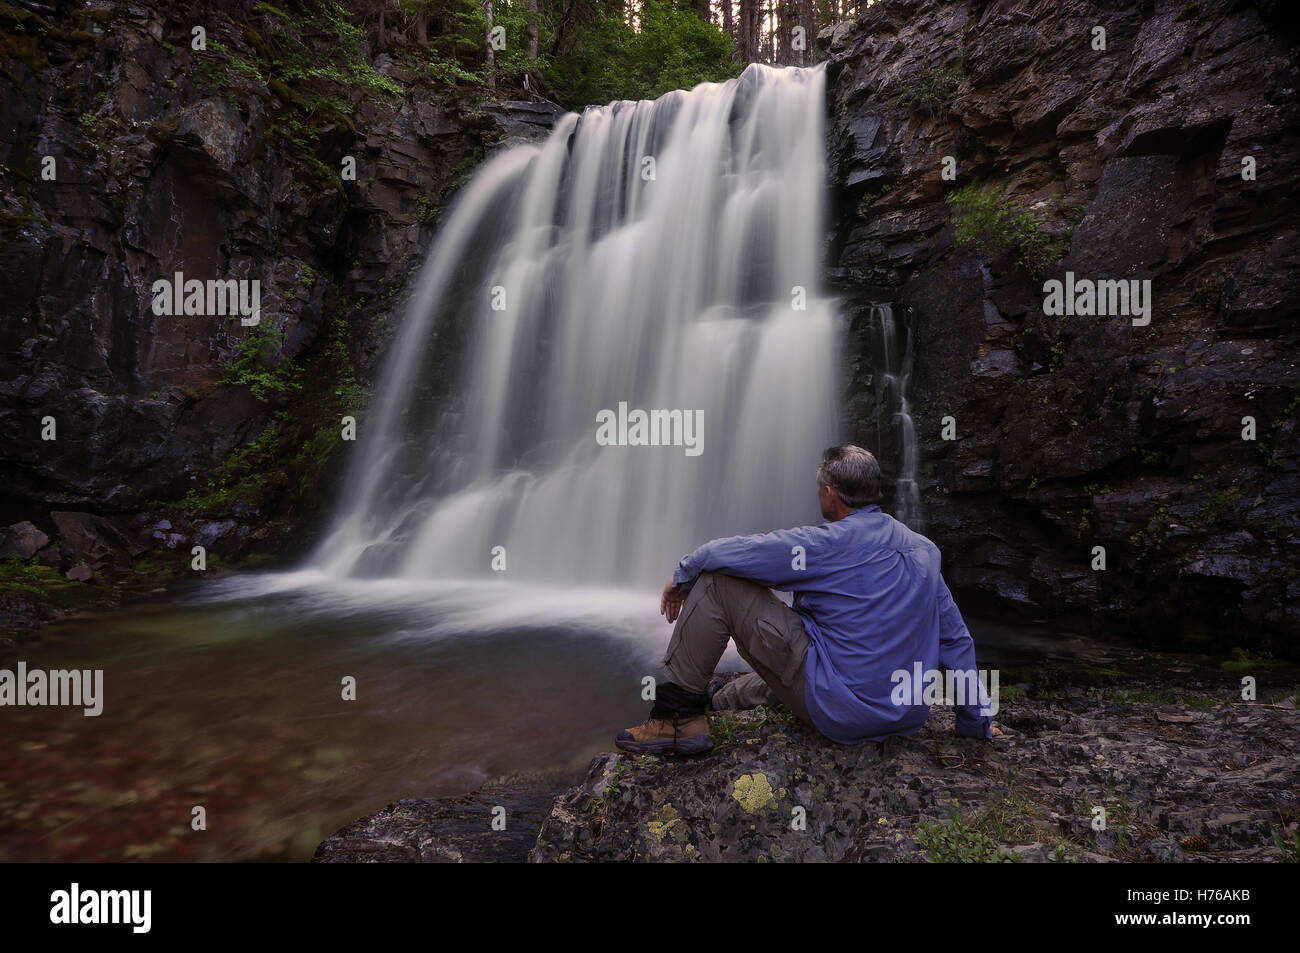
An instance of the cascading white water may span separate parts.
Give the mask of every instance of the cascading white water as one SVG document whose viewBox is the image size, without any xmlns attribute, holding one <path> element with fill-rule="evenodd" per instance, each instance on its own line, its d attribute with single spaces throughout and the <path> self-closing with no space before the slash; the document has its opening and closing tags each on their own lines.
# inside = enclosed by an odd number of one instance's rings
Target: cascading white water
<svg viewBox="0 0 1300 953">
<path fill-rule="evenodd" d="M 895 518 L 917 532 L 924 533 L 924 517 L 917 478 L 918 449 L 908 395 L 914 360 L 912 336 L 908 328 L 897 320 L 890 302 L 872 305 L 869 318 L 873 331 L 877 336 L 876 351 L 878 358 L 875 401 L 877 434 L 883 434 L 882 416 L 888 416 L 897 424 L 898 462 L 895 497 Z"/>
<path fill-rule="evenodd" d="M 824 187 L 824 71 L 754 66 L 734 81 L 668 94 L 655 101 L 616 103 L 562 118 L 544 145 L 512 148 L 489 161 L 466 187 L 434 243 L 362 426 L 335 523 L 313 558 L 314 568 L 332 575 L 425 578 L 487 576 L 504 561 L 506 578 L 581 584 L 655 584 L 667 579 L 679 557 L 709 538 L 819 521 L 814 478 L 821 451 L 837 440 L 837 319 L 820 286 Z M 597 442 L 598 413 L 618 410 L 702 411 L 699 455 L 683 446 L 603 446 Z M 436 385 L 450 354 L 460 355 L 450 395 Z"/>
</svg>

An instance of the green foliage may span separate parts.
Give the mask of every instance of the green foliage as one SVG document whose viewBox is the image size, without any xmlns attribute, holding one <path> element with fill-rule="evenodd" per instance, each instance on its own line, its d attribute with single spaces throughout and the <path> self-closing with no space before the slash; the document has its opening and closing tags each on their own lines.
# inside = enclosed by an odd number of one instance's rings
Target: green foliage
<svg viewBox="0 0 1300 953">
<path fill-rule="evenodd" d="M 725 711 L 717 711 L 711 713 L 709 718 L 710 740 L 714 747 L 723 747 L 731 742 L 738 727 L 735 717 L 732 713 Z"/>
<path fill-rule="evenodd" d="M 421 71 L 429 78 L 437 82 L 454 87 L 466 84 L 482 85 L 486 78 L 482 71 L 474 71 L 467 68 L 457 59 L 441 56 L 432 52 L 429 58 L 421 65 Z"/>
<path fill-rule="evenodd" d="M 1274 469 L 1280 470 L 1284 469 L 1283 464 L 1274 457 L 1274 446 L 1278 430 L 1286 422 L 1294 417 L 1300 405 L 1300 388 L 1297 388 L 1292 399 L 1287 407 L 1272 422 L 1267 429 L 1257 435 L 1256 450 L 1260 455 L 1264 465 Z"/>
<path fill-rule="evenodd" d="M 240 513 L 248 509 L 256 509 L 266 487 L 266 472 L 268 463 L 279 437 L 280 417 L 252 441 L 232 451 L 222 462 L 206 485 L 200 489 L 192 489 L 178 502 L 182 509 L 204 516 L 223 516 Z"/>
<path fill-rule="evenodd" d="M 630 770 L 630 763 L 620 755 L 601 795 L 593 800 L 588 809 L 590 814 L 602 814 L 607 810 L 610 803 L 622 794 L 621 783 Z"/>
<path fill-rule="evenodd" d="M 640 7 L 636 29 L 626 23 L 623 4 L 581 0 L 552 7 L 542 2 L 537 16 L 539 57 L 530 60 L 528 39 L 531 14 L 528 4 L 497 1 L 493 10 L 493 26 L 505 30 L 506 48 L 493 51 L 495 82 L 508 98 L 521 86 L 525 73 L 537 73 L 560 104 L 575 109 L 619 99 L 654 98 L 670 90 L 733 78 L 744 66 L 732 60 L 732 38 L 673 0 L 646 0 Z M 320 93 L 352 100 L 362 96 L 399 97 L 405 92 L 401 82 L 375 71 L 368 58 L 367 27 L 373 40 L 377 25 L 335 0 L 303 0 L 278 6 L 258 1 L 243 37 L 253 55 L 240 56 L 227 42 L 211 38 L 193 73 L 199 83 L 235 97 L 232 88 L 245 81 L 265 87 L 282 102 L 302 107 L 298 98 Z M 389 11 L 386 50 L 405 54 L 403 68 L 448 87 L 472 86 L 482 92 L 488 77 L 486 12 L 479 0 L 398 0 L 399 11 Z M 310 144 L 312 124 L 303 116 L 280 116 L 279 121 L 306 126 L 288 130 L 294 142 Z M 424 21 L 427 41 L 417 46 L 415 23 Z"/>
<path fill-rule="evenodd" d="M 224 386 L 248 386 L 258 401 L 266 402 L 281 394 L 291 393 L 300 389 L 301 383 L 297 378 L 296 369 L 290 362 L 279 359 L 284 344 L 285 332 L 275 328 L 267 321 L 255 326 L 238 344 L 236 357 L 224 367 L 224 372 L 218 383 Z"/>
<path fill-rule="evenodd" d="M 1208 525 L 1218 522 L 1224 514 L 1233 509 L 1242 498 L 1242 492 L 1235 487 L 1220 491 L 1214 491 L 1208 494 L 1205 500 L 1193 518 L 1197 522 Z"/>
<path fill-rule="evenodd" d="M 899 106 L 915 110 L 925 108 L 934 113 L 937 108 L 951 99 L 964 77 L 960 67 L 938 67 L 922 66 L 918 71 L 899 82 L 895 88 L 894 101 Z"/>
<path fill-rule="evenodd" d="M 1300 863 L 1300 826 L 1290 833 L 1288 838 L 1285 826 L 1279 825 L 1272 830 L 1272 838 L 1282 855 L 1281 861 L 1291 863 Z"/>
<path fill-rule="evenodd" d="M 917 843 L 926 853 L 928 862 L 946 863 L 950 862 L 969 863 L 1002 863 L 1017 862 L 1019 858 L 1002 850 L 998 843 L 954 812 L 950 823 L 946 825 L 923 822 L 918 825 L 916 837 Z"/>
<path fill-rule="evenodd" d="M 341 447 L 340 428 L 342 415 L 351 415 L 360 420 L 370 394 L 358 381 L 347 343 L 350 331 L 347 313 L 335 313 L 306 362 L 299 366 L 286 363 L 269 368 L 261 362 L 280 350 L 283 335 L 269 330 L 246 338 L 236 359 L 221 382 L 259 388 L 266 394 L 286 393 L 293 399 L 289 407 L 279 411 L 253 441 L 228 453 L 203 486 L 191 490 L 178 504 L 184 509 L 199 515 L 215 517 L 273 510 L 288 513 L 314 509 L 321 504 L 320 479 Z M 310 268 L 305 268 L 299 284 L 309 287 L 316 277 Z"/>
<path fill-rule="evenodd" d="M 571 52 L 559 59 L 547 58 L 541 64 L 543 76 L 562 104 L 572 108 L 615 100 L 653 99 L 671 90 L 689 88 L 702 82 L 721 82 L 739 75 L 743 65 L 731 61 L 732 41 L 728 36 L 687 9 L 677 9 L 667 0 L 646 0 L 641 10 L 639 32 L 626 25 L 618 9 L 602 12 Z"/>
<path fill-rule="evenodd" d="M 1019 685 L 1013 685 L 999 686 L 998 690 L 999 702 L 1005 704 L 1013 704 L 1022 700 L 1025 696 L 1025 688 Z"/>
<path fill-rule="evenodd" d="M 306 0 L 290 12 L 263 2 L 253 5 L 264 33 L 246 27 L 243 38 L 252 49 L 251 59 L 239 54 L 217 38 L 210 39 L 193 72 L 199 84 L 221 91 L 235 104 L 241 99 L 236 87 L 247 82 L 266 89 L 286 108 L 280 108 L 269 131 L 300 149 L 321 187 L 341 188 L 337 174 L 316 156 L 317 140 L 327 131 L 340 128 L 356 134 L 350 117 L 357 99 L 402 97 L 404 89 L 390 77 L 377 73 L 369 62 L 365 30 L 353 21 L 351 12 L 334 0 Z"/>
<path fill-rule="evenodd" d="M 947 201 L 952 210 L 956 243 L 960 246 L 971 245 L 981 254 L 992 256 L 1008 252 L 1014 253 L 1019 264 L 1032 273 L 1041 273 L 1064 254 L 1067 244 L 1064 240 L 1052 240 L 1044 230 L 1044 216 L 1034 210 L 1023 210 L 1002 196 L 1000 189 L 985 189 L 974 183 L 949 193 Z"/>
</svg>

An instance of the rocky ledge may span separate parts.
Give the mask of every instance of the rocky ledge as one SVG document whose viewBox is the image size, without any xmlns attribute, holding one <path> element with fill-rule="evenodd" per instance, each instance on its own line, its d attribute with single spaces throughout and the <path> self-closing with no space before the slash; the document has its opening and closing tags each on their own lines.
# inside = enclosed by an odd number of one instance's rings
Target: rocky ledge
<svg viewBox="0 0 1300 953">
<path fill-rule="evenodd" d="M 597 754 L 580 784 L 559 792 L 546 809 L 548 778 L 501 779 L 465 798 L 403 800 L 338 832 L 319 847 L 314 861 L 758 861 L 1294 861 L 1300 846 L 1300 756 L 1293 745 L 1300 725 L 1294 694 L 1245 703 L 1212 697 L 1199 687 L 1158 692 L 1072 688 L 1004 702 L 995 721 L 1006 733 L 991 743 L 957 738 L 950 709 L 937 708 L 923 729 L 910 738 L 852 747 L 832 744 L 800 724 L 783 708 L 710 715 L 715 749 L 710 755 L 682 760 L 608 753 Z M 492 830 L 493 809 L 505 807 L 506 831 Z"/>
</svg>

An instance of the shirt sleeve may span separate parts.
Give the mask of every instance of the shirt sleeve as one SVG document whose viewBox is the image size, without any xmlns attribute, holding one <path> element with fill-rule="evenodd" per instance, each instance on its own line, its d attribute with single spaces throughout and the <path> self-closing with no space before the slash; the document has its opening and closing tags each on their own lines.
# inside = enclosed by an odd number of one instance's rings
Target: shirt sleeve
<svg viewBox="0 0 1300 953">
<path fill-rule="evenodd" d="M 977 672 L 974 642 L 946 584 L 940 575 L 938 592 L 940 663 L 944 668 L 956 672 Z M 961 736 L 991 740 L 992 714 L 981 714 L 981 708 L 992 711 L 986 689 L 982 682 L 977 682 L 980 699 L 979 703 L 955 705 L 956 732 Z"/>
<path fill-rule="evenodd" d="M 807 526 L 755 535 L 729 537 L 712 540 L 681 559 L 672 579 L 682 589 L 689 589 L 702 572 L 723 572 L 783 591 L 797 591 L 811 579 L 809 553 L 815 547 L 818 537 L 825 532 L 824 527 Z"/>
</svg>

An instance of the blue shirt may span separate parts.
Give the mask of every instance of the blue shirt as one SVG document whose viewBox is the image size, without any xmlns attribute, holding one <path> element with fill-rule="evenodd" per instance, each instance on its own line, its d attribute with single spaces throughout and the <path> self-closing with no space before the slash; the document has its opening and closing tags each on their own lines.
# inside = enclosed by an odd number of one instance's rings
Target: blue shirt
<svg viewBox="0 0 1300 953">
<path fill-rule="evenodd" d="M 681 560 L 673 578 L 678 585 L 689 588 L 701 572 L 716 571 L 748 579 L 770 588 L 794 593 L 793 610 L 800 615 L 810 640 L 805 669 L 805 702 L 816 729 L 835 742 L 850 744 L 916 733 L 928 717 L 929 705 L 910 703 L 922 699 L 920 684 L 904 704 L 897 703 L 900 671 L 912 675 L 937 671 L 939 665 L 959 673 L 976 671 L 974 643 L 940 573 L 940 550 L 930 541 L 872 505 L 856 509 L 837 521 L 756 535 L 714 539 Z M 991 716 L 980 714 L 979 698 L 956 706 L 956 729 L 962 736 L 991 739 Z"/>
</svg>

